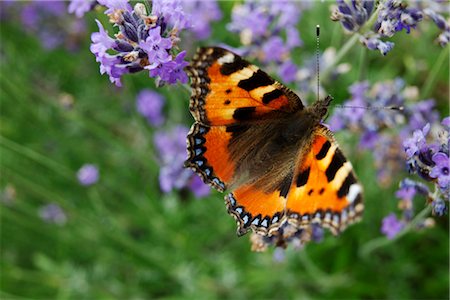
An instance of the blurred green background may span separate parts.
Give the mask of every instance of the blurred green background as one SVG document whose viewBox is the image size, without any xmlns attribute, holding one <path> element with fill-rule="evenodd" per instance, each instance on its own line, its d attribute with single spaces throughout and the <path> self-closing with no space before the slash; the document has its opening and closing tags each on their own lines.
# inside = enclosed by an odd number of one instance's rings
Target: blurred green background
<svg viewBox="0 0 450 300">
<path fill-rule="evenodd" d="M 1 24 L 0 82 L 1 120 L 0 134 L 1 164 L 1 299 L 144 299 L 165 297 L 199 299 L 222 298 L 290 298 L 305 299 L 331 298 L 448 299 L 449 245 L 448 216 L 439 218 L 434 228 L 410 233 L 398 240 L 378 248 L 366 256 L 359 255 L 360 249 L 379 236 L 382 217 L 396 210 L 397 201 L 394 195 L 400 175 L 389 188 L 378 186 L 370 153 L 356 155 L 357 138 L 347 133 L 337 133 L 337 138 L 349 156 L 364 187 L 366 211 L 362 222 L 352 226 L 337 238 L 327 233 L 323 243 L 310 243 L 301 251 L 289 247 L 282 262 L 275 261 L 272 249 L 264 253 L 251 252 L 248 236 L 236 238 L 234 220 L 226 212 L 223 197 L 218 191 L 199 201 L 189 192 L 161 194 L 158 183 L 159 168 L 152 141 L 154 130 L 135 110 L 135 97 L 142 88 L 154 88 L 154 81 L 143 73 L 125 76 L 122 89 L 115 88 L 105 76 L 100 76 L 98 66 L 89 50 L 90 32 L 97 31 L 93 18 L 105 18 L 94 11 L 85 16 L 89 29 L 76 52 L 61 48 L 46 52 L 35 37 L 25 33 L 19 22 L 13 19 Z M 402 77 L 408 85 L 424 86 L 432 71 L 436 75 L 425 98 L 434 97 L 443 115 L 448 114 L 448 54 L 442 67 L 435 67 L 436 59 L 450 48 L 443 49 L 433 43 L 437 30 L 431 25 L 421 24 L 420 34 L 399 34 L 393 39 L 397 46 L 385 58 L 356 44 L 342 61 L 352 63 L 352 71 L 332 82 L 323 82 L 339 103 L 348 98 L 348 86 L 362 78 L 372 82 Z M 329 3 L 320 3 L 304 14 L 299 27 L 305 44 L 299 55 L 313 55 L 315 48 L 315 24 L 322 25 L 321 42 L 323 49 L 330 46 L 338 48 L 348 39 L 340 25 L 329 21 Z M 188 112 L 189 91 L 181 86 L 167 86 L 157 90 L 166 97 L 165 113 L 170 120 L 165 127 L 181 123 L 190 125 L 193 121 Z M 223 43 L 237 44 L 238 39 L 225 30 L 232 2 L 221 3 L 225 19 L 215 24 L 212 38 L 203 45 Z M 57 203 L 67 215 L 67 222 L 62 225 L 45 223 L 39 216 L 39 208 L 49 203 Z M 100 169 L 100 182 L 90 187 L 80 186 L 75 173 L 85 163 L 95 163 Z M 418 211 L 426 205 L 421 197 L 416 203 Z M 191 41 L 190 56 L 198 44 Z"/>
</svg>

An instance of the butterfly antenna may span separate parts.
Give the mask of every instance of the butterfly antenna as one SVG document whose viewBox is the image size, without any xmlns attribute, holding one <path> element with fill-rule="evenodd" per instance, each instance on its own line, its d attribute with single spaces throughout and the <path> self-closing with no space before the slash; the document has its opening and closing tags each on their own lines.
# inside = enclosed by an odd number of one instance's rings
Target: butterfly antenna
<svg viewBox="0 0 450 300">
<path fill-rule="evenodd" d="M 374 110 L 392 110 L 403 111 L 405 107 L 401 106 L 360 106 L 342 105 L 334 105 L 335 108 L 346 108 L 355 109 Z"/>
<path fill-rule="evenodd" d="M 320 26 L 318 25 L 316 25 L 316 64 L 317 82 L 317 101 L 319 101 L 320 97 L 319 90 L 320 92 L 320 67 L 319 50 L 320 40 L 319 42 L 320 30 Z"/>
</svg>

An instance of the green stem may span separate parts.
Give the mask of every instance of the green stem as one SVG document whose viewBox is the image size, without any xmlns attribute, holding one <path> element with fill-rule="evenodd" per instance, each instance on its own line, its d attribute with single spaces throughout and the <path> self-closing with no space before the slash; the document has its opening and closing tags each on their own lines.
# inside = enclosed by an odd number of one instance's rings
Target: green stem
<svg viewBox="0 0 450 300">
<path fill-rule="evenodd" d="M 344 45 L 339 51 L 336 55 L 335 59 L 334 60 L 323 72 L 321 76 L 324 78 L 326 78 L 329 76 L 335 65 L 337 65 L 341 60 L 355 44 L 359 37 L 359 35 L 358 34 L 354 34 Z"/>
<path fill-rule="evenodd" d="M 419 223 L 427 216 L 428 216 L 431 211 L 431 205 L 427 205 L 420 213 L 416 215 L 416 217 L 401 230 L 394 238 L 390 239 L 386 237 L 382 237 L 374 239 L 368 242 L 360 248 L 359 252 L 359 256 L 365 258 L 369 257 L 370 254 L 377 249 L 393 243 L 408 233 L 415 228 L 416 228 Z"/>
<path fill-rule="evenodd" d="M 48 168 L 65 177 L 69 179 L 74 179 L 74 173 L 69 169 L 63 165 L 29 148 L 19 144 L 7 138 L 0 135 L 0 145 L 7 148 L 12 151 L 16 153 L 34 161 Z"/>
<path fill-rule="evenodd" d="M 431 71 L 430 74 L 427 79 L 422 90 L 421 99 L 423 99 L 429 96 L 436 82 L 436 80 L 437 76 L 444 64 L 445 59 L 449 56 L 449 52 L 450 48 L 446 47 L 441 53 L 438 58 Z"/>
<path fill-rule="evenodd" d="M 305 269 L 312 279 L 315 280 L 320 287 L 326 290 L 338 286 L 342 286 L 349 283 L 349 279 L 344 275 L 337 274 L 337 275 L 330 276 L 325 273 L 321 270 L 314 264 L 312 259 L 307 255 L 306 249 L 299 250 L 299 258 Z"/>
</svg>

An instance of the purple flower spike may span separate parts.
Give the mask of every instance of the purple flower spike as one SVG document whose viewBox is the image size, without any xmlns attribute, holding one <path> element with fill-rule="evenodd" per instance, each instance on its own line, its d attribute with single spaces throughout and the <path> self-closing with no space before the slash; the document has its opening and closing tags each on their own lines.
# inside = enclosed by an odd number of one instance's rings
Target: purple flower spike
<svg viewBox="0 0 450 300">
<path fill-rule="evenodd" d="M 415 130 L 413 134 L 413 137 L 408 139 L 403 142 L 403 146 L 407 155 L 407 159 L 409 159 L 419 152 L 425 152 L 426 146 L 427 146 L 426 141 L 426 136 L 428 133 L 430 129 L 430 125 L 429 123 L 421 130 Z"/>
<path fill-rule="evenodd" d="M 392 213 L 384 218 L 382 222 L 382 226 L 381 231 L 388 239 L 392 239 L 402 230 L 404 226 L 404 222 L 401 221 L 397 219 L 396 215 Z"/>
<path fill-rule="evenodd" d="M 137 97 L 136 107 L 138 112 L 147 119 L 147 120 L 151 125 L 156 126 L 162 125 L 164 121 L 164 117 L 162 113 L 162 109 L 164 105 L 164 98 L 159 94 L 151 90 L 145 89 L 140 92 Z"/>
<path fill-rule="evenodd" d="M 439 187 L 444 191 L 448 191 L 449 190 L 450 178 L 450 161 L 448 155 L 444 153 L 441 152 L 435 153 L 432 158 L 432 159 L 435 164 L 429 175 L 430 177 L 435 178 L 438 180 Z"/>
<path fill-rule="evenodd" d="M 99 173 L 98 169 L 95 165 L 91 164 L 86 164 L 81 167 L 77 173 L 77 177 L 80 184 L 86 186 L 92 185 L 96 183 L 99 179 Z"/>
<path fill-rule="evenodd" d="M 48 204 L 40 208 L 39 213 L 38 213 L 41 219 L 48 223 L 50 223 L 60 225 L 64 225 L 67 221 L 67 217 L 63 210 L 59 205 L 52 203 L 53 204 Z"/>
</svg>

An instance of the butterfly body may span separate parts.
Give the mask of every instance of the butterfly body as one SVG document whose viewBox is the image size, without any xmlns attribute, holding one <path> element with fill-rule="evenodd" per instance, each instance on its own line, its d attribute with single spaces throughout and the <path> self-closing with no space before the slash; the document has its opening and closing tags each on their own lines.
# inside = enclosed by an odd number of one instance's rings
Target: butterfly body
<svg viewBox="0 0 450 300">
<path fill-rule="evenodd" d="M 337 233 L 358 218 L 362 212 L 361 187 L 354 176 L 350 162 L 346 160 L 329 130 L 320 123 L 327 112 L 331 97 L 317 101 L 311 106 L 305 107 L 297 95 L 262 71 L 235 54 L 222 48 L 201 48 L 188 69 L 192 90 L 190 109 L 195 121 L 188 136 L 188 158 L 185 165 L 192 168 L 208 183 L 220 191 L 231 191 L 225 198 L 229 213 L 234 216 L 238 224 L 238 234 L 242 235 L 251 229 L 260 234 L 271 235 L 287 222 L 298 227 L 305 227 L 313 223 L 319 223 Z"/>
</svg>

